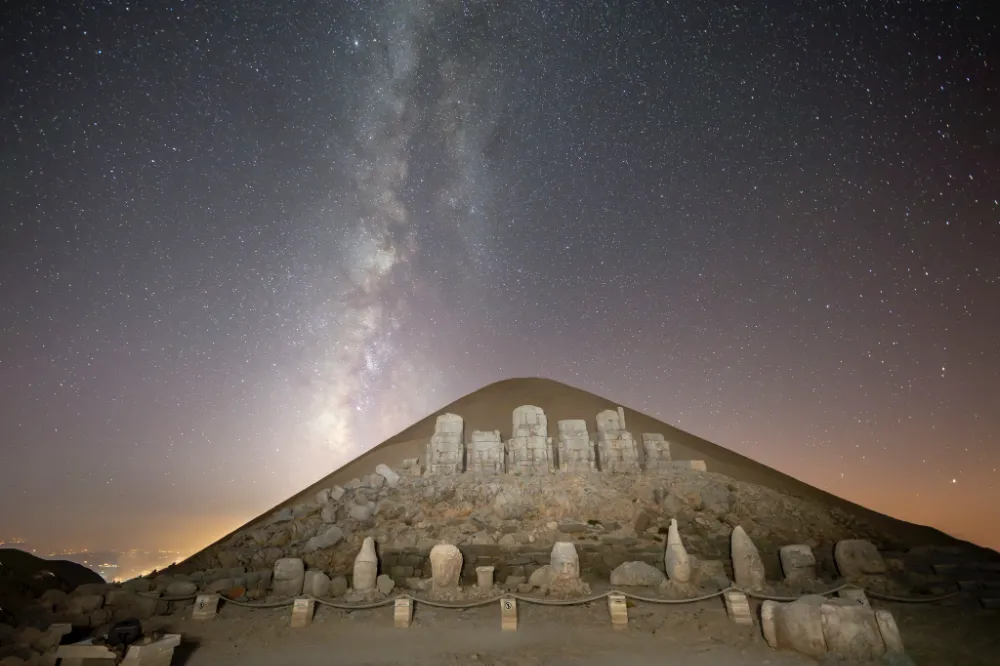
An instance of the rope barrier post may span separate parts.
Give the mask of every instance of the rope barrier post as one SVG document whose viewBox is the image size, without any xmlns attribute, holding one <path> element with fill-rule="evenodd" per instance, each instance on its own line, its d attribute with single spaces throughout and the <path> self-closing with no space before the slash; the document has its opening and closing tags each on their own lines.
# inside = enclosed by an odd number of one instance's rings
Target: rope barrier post
<svg viewBox="0 0 1000 666">
<path fill-rule="evenodd" d="M 413 609 L 412 600 L 408 597 L 400 596 L 395 599 L 394 610 L 394 625 L 398 628 L 407 628 L 411 626 Z"/>
<path fill-rule="evenodd" d="M 299 628 L 307 626 L 311 623 L 315 606 L 315 600 L 306 596 L 305 598 L 295 598 L 293 605 L 290 626 L 294 628 Z"/>
<path fill-rule="evenodd" d="M 501 615 L 501 627 L 502 631 L 517 631 L 517 600 L 512 597 L 503 597 L 500 599 Z"/>
<path fill-rule="evenodd" d="M 198 594 L 192 612 L 192 620 L 208 620 L 216 617 L 220 598 L 220 594 Z"/>
<path fill-rule="evenodd" d="M 727 614 L 732 621 L 739 625 L 748 626 L 753 626 L 753 619 L 749 604 L 748 596 L 742 591 L 729 589 L 724 592 L 724 597 Z"/>
<path fill-rule="evenodd" d="M 861 605 L 870 606 L 870 603 L 863 588 L 849 586 L 838 591 L 838 596 L 856 602 Z"/>
<path fill-rule="evenodd" d="M 608 595 L 608 604 L 611 621 L 613 629 L 620 630 L 628 629 L 628 619 L 626 597 L 622 593 L 613 592 Z"/>
</svg>

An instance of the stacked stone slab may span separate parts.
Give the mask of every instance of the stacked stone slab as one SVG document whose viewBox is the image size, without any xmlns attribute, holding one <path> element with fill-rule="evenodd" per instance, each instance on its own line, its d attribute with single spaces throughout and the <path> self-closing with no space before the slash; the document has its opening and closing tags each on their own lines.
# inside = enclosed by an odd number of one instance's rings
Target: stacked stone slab
<svg viewBox="0 0 1000 666">
<path fill-rule="evenodd" d="M 472 432 L 466 450 L 466 459 L 467 471 L 477 474 L 499 475 L 505 473 L 505 454 L 503 444 L 501 440 L 500 431 L 477 431 Z"/>
<path fill-rule="evenodd" d="M 449 413 L 438 416 L 435 425 L 435 431 L 427 445 L 426 468 L 425 474 L 446 476 L 459 474 L 463 472 L 464 436 L 464 422 L 461 416 Z"/>
<path fill-rule="evenodd" d="M 572 473 L 583 473 L 596 471 L 596 453 L 588 431 L 586 421 L 582 419 L 573 419 L 558 421 L 558 437 L 557 444 L 558 468 L 561 472 Z"/>
<path fill-rule="evenodd" d="M 618 407 L 617 411 L 607 410 L 600 412 L 597 416 L 598 442 L 598 453 L 601 471 L 613 473 L 635 473 L 639 471 L 639 466 L 636 442 L 630 433 L 625 428 L 624 408 Z"/>
<path fill-rule="evenodd" d="M 536 475 L 554 472 L 554 452 L 552 448 L 552 439 L 548 437 L 547 418 L 542 409 L 536 406 L 524 405 L 515 409 L 513 413 L 513 427 L 512 436 L 507 445 L 507 472 L 516 475 Z"/>
<path fill-rule="evenodd" d="M 670 468 L 671 462 L 670 443 L 666 441 L 663 435 L 659 433 L 642 433 L 641 437 L 645 461 L 645 470 L 648 472 L 664 471 Z"/>
</svg>

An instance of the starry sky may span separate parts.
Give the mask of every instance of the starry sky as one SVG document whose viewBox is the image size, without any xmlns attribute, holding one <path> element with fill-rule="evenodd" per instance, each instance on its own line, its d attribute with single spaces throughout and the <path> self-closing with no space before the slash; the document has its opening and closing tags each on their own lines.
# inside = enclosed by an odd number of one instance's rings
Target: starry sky
<svg viewBox="0 0 1000 666">
<path fill-rule="evenodd" d="M 171 2 L 5 3 L 0 18 L 0 533 L 56 547 L 198 549 L 437 408 L 492 381 L 541 375 L 607 396 L 847 498 L 994 547 L 1000 547 L 1000 342 L 1000 92 L 998 32 L 987 3 L 622 1 L 396 0 L 175 3 Z"/>
</svg>

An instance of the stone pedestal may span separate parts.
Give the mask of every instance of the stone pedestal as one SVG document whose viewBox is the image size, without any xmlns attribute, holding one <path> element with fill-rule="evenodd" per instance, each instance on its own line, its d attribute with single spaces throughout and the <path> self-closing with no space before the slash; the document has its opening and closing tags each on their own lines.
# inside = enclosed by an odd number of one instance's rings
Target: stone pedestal
<svg viewBox="0 0 1000 666">
<path fill-rule="evenodd" d="M 220 598 L 220 594 L 199 594 L 196 598 L 192 613 L 192 619 L 197 620 L 207 620 L 216 617 Z"/>
<path fill-rule="evenodd" d="M 608 602 L 609 612 L 613 629 L 622 630 L 628 628 L 628 620 L 626 598 L 623 594 L 617 593 L 613 593 L 608 596 Z"/>
<path fill-rule="evenodd" d="M 753 626 L 753 620 L 747 595 L 738 591 L 730 590 L 724 593 L 724 599 L 728 617 L 737 624 L 748 626 Z"/>
<path fill-rule="evenodd" d="M 477 586 L 482 589 L 487 590 L 492 588 L 494 577 L 494 566 L 481 566 L 476 568 L 477 576 Z"/>
<path fill-rule="evenodd" d="M 504 597 L 500 599 L 501 617 L 501 629 L 504 631 L 517 631 L 517 600 L 512 597 Z"/>
<path fill-rule="evenodd" d="M 293 628 L 299 628 L 307 626 L 311 623 L 315 607 L 315 601 L 311 598 L 296 598 L 293 604 L 290 625 Z"/>
<path fill-rule="evenodd" d="M 407 628 L 411 626 L 413 609 L 412 599 L 405 597 L 399 597 L 395 599 L 394 612 L 394 625 L 398 628 Z"/>
</svg>

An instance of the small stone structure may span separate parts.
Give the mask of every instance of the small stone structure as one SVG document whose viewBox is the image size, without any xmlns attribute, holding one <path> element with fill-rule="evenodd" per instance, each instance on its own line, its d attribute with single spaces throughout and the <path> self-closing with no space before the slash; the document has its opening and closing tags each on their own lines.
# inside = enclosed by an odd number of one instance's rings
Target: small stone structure
<svg viewBox="0 0 1000 666">
<path fill-rule="evenodd" d="M 598 454 L 601 471 L 613 473 L 635 473 L 639 471 L 639 463 L 636 443 L 631 434 L 625 428 L 624 410 L 620 406 L 617 411 L 607 410 L 600 412 L 597 416 L 598 442 Z"/>
<path fill-rule="evenodd" d="M 471 433 L 469 442 L 466 447 L 466 457 L 467 471 L 475 474 L 498 475 L 505 473 L 505 453 L 499 430 L 487 431 L 480 431 L 476 430 Z"/>
<path fill-rule="evenodd" d="M 671 468 L 671 462 L 670 443 L 666 441 L 663 435 L 659 433 L 642 433 L 641 438 L 644 455 L 644 471 L 651 472 L 665 471 Z"/>
<path fill-rule="evenodd" d="M 464 468 L 464 444 L 463 440 L 464 424 L 462 417 L 454 414 L 447 413 L 437 417 L 435 431 L 427 445 L 426 470 L 426 475 L 442 475 L 446 476 L 461 474 Z"/>
<path fill-rule="evenodd" d="M 582 419 L 558 420 L 558 433 L 557 446 L 558 466 L 559 472 L 574 473 L 583 473 L 596 471 L 596 455 L 595 448 L 590 438 L 586 421 Z"/>
<path fill-rule="evenodd" d="M 536 475 L 554 472 L 554 452 L 552 448 L 552 440 L 548 437 L 547 418 L 541 408 L 524 404 L 513 411 L 513 427 L 512 436 L 507 445 L 507 472 L 516 475 Z"/>
</svg>

